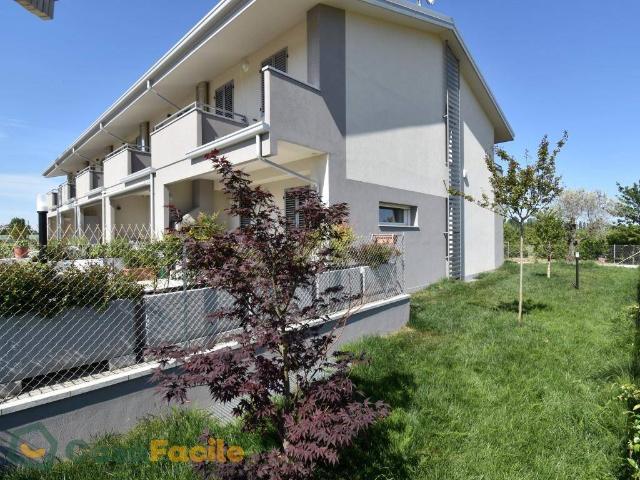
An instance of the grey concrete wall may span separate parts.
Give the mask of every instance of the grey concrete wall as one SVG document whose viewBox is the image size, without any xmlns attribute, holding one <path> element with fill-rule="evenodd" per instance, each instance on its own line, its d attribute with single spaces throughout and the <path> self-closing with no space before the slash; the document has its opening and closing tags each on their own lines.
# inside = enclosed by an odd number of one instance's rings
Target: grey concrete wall
<svg viewBox="0 0 640 480">
<path fill-rule="evenodd" d="M 132 379 L 60 400 L 13 413 L 0 415 L 0 463 L 12 461 L 12 439 L 19 435 L 21 439 L 29 442 L 34 449 L 48 446 L 42 436 L 36 433 L 24 436 L 20 434 L 25 429 L 34 428 L 39 424 L 52 434 L 58 445 L 58 456 L 64 457 L 65 448 L 70 442 L 78 440 L 88 442 L 97 437 L 108 433 L 125 432 L 132 428 L 144 417 L 168 412 L 173 405 L 168 405 L 158 393 L 148 374 L 138 378 Z M 334 348 L 368 335 L 380 335 L 394 332 L 406 325 L 409 318 L 409 300 L 406 296 L 399 299 L 394 303 L 353 314 L 344 328 Z M 205 387 L 189 391 L 190 407 L 208 409 L 215 415 L 223 419 L 230 419 L 230 407 L 212 403 Z M 319 333 L 325 333 L 333 326 L 329 322 Z"/>
</svg>

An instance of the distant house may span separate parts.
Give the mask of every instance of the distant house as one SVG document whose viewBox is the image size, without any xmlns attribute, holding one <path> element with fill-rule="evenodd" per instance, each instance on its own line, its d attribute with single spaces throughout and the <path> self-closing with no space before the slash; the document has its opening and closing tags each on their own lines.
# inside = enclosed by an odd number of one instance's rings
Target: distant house
<svg viewBox="0 0 640 480">
<path fill-rule="evenodd" d="M 14 0 L 18 3 L 37 16 L 44 20 L 48 20 L 53 19 L 54 9 L 55 0 Z"/>
<path fill-rule="evenodd" d="M 444 277 L 465 278 L 496 268 L 503 262 L 502 218 L 464 200 L 452 190 L 478 197 L 489 190 L 489 174 L 484 161 L 497 143 L 513 140 L 513 132 L 451 19 L 411 2 L 400 0 L 332 0 L 326 5 L 314 0 L 222 0 L 110 107 L 45 171 L 45 177 L 65 176 L 67 181 L 49 195 L 49 225 L 51 229 L 98 227 L 107 241 L 119 226 L 142 225 L 159 234 L 173 226 L 166 205 L 174 205 L 186 213 L 225 211 L 229 203 L 205 154 L 216 148 L 253 177 L 255 183 L 271 191 L 294 221 L 296 200 L 290 196 L 293 187 L 308 186 L 318 189 L 326 203 L 348 202 L 351 212 L 350 222 L 359 235 L 403 234 L 406 257 L 406 285 L 415 290 Z M 218 218 L 230 228 L 236 228 L 243 220 L 223 214 Z"/>
</svg>

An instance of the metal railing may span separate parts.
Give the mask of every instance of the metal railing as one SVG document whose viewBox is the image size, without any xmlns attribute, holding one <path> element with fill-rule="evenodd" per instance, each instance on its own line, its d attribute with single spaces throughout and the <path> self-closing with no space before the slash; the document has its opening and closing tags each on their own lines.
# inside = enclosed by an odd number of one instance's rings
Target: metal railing
<svg viewBox="0 0 640 480">
<path fill-rule="evenodd" d="M 211 316 L 212 312 L 231 305 L 234 300 L 225 291 L 208 287 L 200 282 L 198 272 L 190 268 L 185 243 L 175 235 L 155 236 L 146 225 L 132 225 L 113 228 L 110 243 L 102 243 L 103 233 L 99 226 L 86 226 L 79 230 L 71 228 L 50 232 L 51 240 L 45 249 L 39 247 L 31 230 L 12 233 L 12 237 L 0 242 L 0 405 L 14 399 L 53 389 L 72 381 L 76 383 L 123 371 L 151 362 L 146 350 L 166 345 L 180 345 L 203 349 L 213 347 L 239 326 L 232 321 Z M 302 305 L 309 304 L 313 296 L 331 287 L 340 287 L 351 300 L 336 306 L 335 310 L 393 297 L 404 292 L 404 244 L 401 235 L 391 245 L 381 246 L 375 237 L 356 239 L 342 249 L 327 270 L 318 275 L 314 289 L 296 291 L 297 300 Z"/>
<path fill-rule="evenodd" d="M 125 143 L 116 149 L 112 152 L 105 156 L 104 160 L 105 162 L 110 159 L 116 156 L 124 151 L 129 150 L 138 152 L 143 153 L 150 153 L 150 148 L 146 146 L 142 146 L 133 144 Z"/>
<path fill-rule="evenodd" d="M 218 117 L 225 120 L 232 120 L 242 124 L 248 125 L 248 119 L 246 115 L 230 111 L 210 105 L 199 102 L 193 102 L 180 109 L 154 126 L 152 130 L 154 132 L 158 131 L 181 118 L 194 111 L 200 111 L 204 113 Z"/>
</svg>

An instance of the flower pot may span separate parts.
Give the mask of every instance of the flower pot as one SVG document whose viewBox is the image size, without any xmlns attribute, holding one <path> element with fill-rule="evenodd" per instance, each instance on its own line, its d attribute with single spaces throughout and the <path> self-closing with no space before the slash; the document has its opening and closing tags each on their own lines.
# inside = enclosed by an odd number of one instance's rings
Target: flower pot
<svg viewBox="0 0 640 480">
<path fill-rule="evenodd" d="M 15 246 L 13 252 L 14 250 L 14 257 L 18 259 L 22 259 L 26 258 L 29 252 L 29 247 Z"/>
<path fill-rule="evenodd" d="M 123 273 L 127 275 L 131 278 L 136 281 L 153 281 L 156 277 L 155 270 L 151 268 L 124 268 Z"/>
</svg>

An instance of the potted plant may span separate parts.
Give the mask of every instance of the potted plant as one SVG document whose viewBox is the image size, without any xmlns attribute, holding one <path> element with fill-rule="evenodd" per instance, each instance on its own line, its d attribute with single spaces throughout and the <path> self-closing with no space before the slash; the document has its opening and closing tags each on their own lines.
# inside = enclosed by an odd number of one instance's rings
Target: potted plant
<svg viewBox="0 0 640 480">
<path fill-rule="evenodd" d="M 26 258 L 29 252 L 28 232 L 27 228 L 21 228 L 17 225 L 14 225 L 10 232 L 10 236 L 13 241 L 14 246 L 13 250 L 15 258 L 21 259 Z"/>
<path fill-rule="evenodd" d="M 27 239 L 21 239 L 16 241 L 14 245 L 14 250 L 13 248 L 15 258 L 19 259 L 23 259 L 27 257 L 29 253 L 29 243 Z"/>
</svg>

